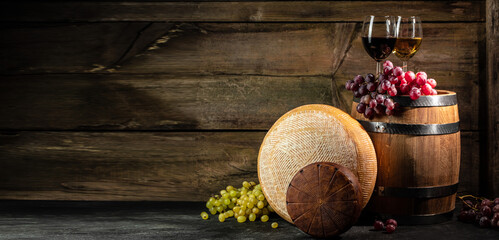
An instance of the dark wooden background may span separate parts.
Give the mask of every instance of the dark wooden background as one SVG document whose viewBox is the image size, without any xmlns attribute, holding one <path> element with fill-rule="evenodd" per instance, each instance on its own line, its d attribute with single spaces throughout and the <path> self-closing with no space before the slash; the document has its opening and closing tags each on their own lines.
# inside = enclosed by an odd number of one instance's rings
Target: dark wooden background
<svg viewBox="0 0 499 240">
<path fill-rule="evenodd" d="M 244 180 L 256 180 L 257 151 L 266 132 L 277 118 L 294 107 L 312 103 L 330 104 L 349 112 L 352 95 L 344 89 L 344 82 L 357 74 L 375 71 L 375 64 L 364 51 L 359 38 L 362 16 L 367 15 L 418 15 L 423 19 L 424 37 L 420 52 L 409 62 L 412 69 L 425 71 L 439 82 L 438 88 L 457 91 L 461 118 L 462 150 L 460 192 L 486 195 L 499 194 L 498 126 L 496 97 L 498 56 L 497 1 L 385 1 L 319 1 L 167 2 L 12 2 L 0 4 L 0 199 L 119 200 L 205 200 L 208 195 L 229 184 L 238 185 Z M 390 56 L 390 60 L 400 64 L 396 57 Z"/>
</svg>

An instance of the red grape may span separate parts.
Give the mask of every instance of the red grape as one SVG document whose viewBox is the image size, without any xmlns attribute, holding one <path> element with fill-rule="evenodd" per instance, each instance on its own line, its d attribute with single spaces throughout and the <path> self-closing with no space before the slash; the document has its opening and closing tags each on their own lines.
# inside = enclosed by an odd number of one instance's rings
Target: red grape
<svg viewBox="0 0 499 240">
<path fill-rule="evenodd" d="M 365 95 L 361 97 L 359 102 L 361 103 L 368 104 L 369 104 L 369 103 L 371 100 L 372 99 L 370 95 Z"/>
<path fill-rule="evenodd" d="M 494 213 L 499 213 L 499 204 L 498 204 L 494 206 L 492 210 Z"/>
<path fill-rule="evenodd" d="M 391 85 L 391 86 L 388 90 L 388 94 L 391 96 L 396 96 L 397 94 L 397 90 L 395 86 L 396 85 Z"/>
<path fill-rule="evenodd" d="M 360 91 L 354 91 L 354 97 L 359 98 L 363 95 L 358 92 Z"/>
<path fill-rule="evenodd" d="M 490 207 L 488 206 L 482 206 L 480 210 L 483 216 L 491 217 L 490 216 L 492 215 L 492 211 Z"/>
<path fill-rule="evenodd" d="M 495 198 L 493 202 L 495 205 L 499 205 L 499 198 Z"/>
<path fill-rule="evenodd" d="M 409 93 L 410 89 L 411 89 L 409 85 L 407 84 L 401 84 L 400 86 L 401 92 L 402 94 L 406 94 Z"/>
<path fill-rule="evenodd" d="M 387 90 L 389 89 L 391 85 L 390 81 L 385 80 L 385 82 L 384 80 L 381 84 L 383 90 Z"/>
<path fill-rule="evenodd" d="M 429 79 L 427 79 L 427 83 L 429 83 L 432 88 L 435 88 L 437 84 L 435 80 L 436 79 L 431 78 Z"/>
<path fill-rule="evenodd" d="M 488 217 L 484 216 L 480 218 L 479 221 L 479 226 L 484 228 L 489 227 L 490 227 L 490 219 Z"/>
<path fill-rule="evenodd" d="M 464 210 L 465 211 L 461 211 L 457 217 L 459 221 L 465 222 L 468 221 L 468 211 Z"/>
<path fill-rule="evenodd" d="M 424 95 L 431 95 L 432 93 L 432 87 L 430 86 L 431 85 L 427 83 L 421 86 L 421 90 Z"/>
<path fill-rule="evenodd" d="M 426 84 L 427 81 L 426 76 L 421 74 L 420 76 L 419 74 L 416 78 L 416 83 L 421 86 L 425 84 Z"/>
<path fill-rule="evenodd" d="M 378 220 L 374 222 L 374 226 L 373 224 L 375 230 L 379 231 L 384 229 L 384 225 L 382 221 L 381 221 Z"/>
<path fill-rule="evenodd" d="M 481 205 L 482 207 L 485 206 L 489 206 L 489 207 L 493 206 L 494 203 L 490 200 L 488 199 L 484 199 L 481 201 Z"/>
<path fill-rule="evenodd" d="M 385 114 L 388 116 L 390 116 L 394 114 L 395 110 L 391 110 L 387 108 L 385 111 Z"/>
<path fill-rule="evenodd" d="M 389 67 L 393 68 L 394 66 L 392 62 L 388 60 L 386 60 L 383 64 L 383 66 L 384 68 L 389 66 Z"/>
<path fill-rule="evenodd" d="M 396 77 L 393 76 L 389 77 L 389 80 L 392 85 L 395 85 L 399 83 L 399 79 Z"/>
<path fill-rule="evenodd" d="M 393 75 L 397 77 L 400 76 L 402 76 L 404 73 L 402 68 L 398 66 L 394 68 L 393 71 Z"/>
<path fill-rule="evenodd" d="M 354 80 L 355 83 L 359 85 L 363 83 L 365 81 L 363 76 L 359 75 L 355 76 L 353 80 Z"/>
<path fill-rule="evenodd" d="M 431 90 L 431 95 L 436 95 L 439 93 L 434 89 Z"/>
<path fill-rule="evenodd" d="M 409 71 L 405 73 L 404 77 L 408 83 L 410 83 L 415 80 L 415 76 L 414 72 L 410 71 Z"/>
<path fill-rule="evenodd" d="M 400 85 L 405 84 L 407 84 L 407 82 L 403 76 L 399 76 L 397 77 L 399 81 L 399 83 Z"/>
<path fill-rule="evenodd" d="M 426 80 L 427 76 L 426 72 L 419 72 L 417 73 L 416 74 L 416 78 L 421 75 L 423 75 L 425 78 Z"/>
<path fill-rule="evenodd" d="M 393 110 L 394 108 L 394 103 L 392 99 L 391 98 L 387 98 L 384 102 L 384 105 L 388 108 L 386 109 Z"/>
<path fill-rule="evenodd" d="M 372 119 L 374 116 L 374 110 L 372 108 L 368 107 L 368 109 L 367 107 L 364 113 L 364 117 L 370 119 Z"/>
<path fill-rule="evenodd" d="M 375 76 L 373 74 L 369 73 L 367 75 L 366 73 L 365 82 L 374 82 L 375 80 Z"/>
<path fill-rule="evenodd" d="M 359 89 L 360 85 L 359 84 L 353 83 L 351 86 L 351 91 L 357 91 Z"/>
<path fill-rule="evenodd" d="M 386 232 L 389 233 L 393 233 L 395 231 L 396 227 L 394 225 L 390 224 L 388 225 L 386 225 Z"/>
<path fill-rule="evenodd" d="M 375 99 L 371 99 L 369 103 L 369 107 L 374 109 L 377 105 L 377 101 Z"/>
<path fill-rule="evenodd" d="M 377 94 L 375 98 L 378 103 L 380 104 L 384 103 L 385 99 L 385 96 L 381 94 Z"/>
<path fill-rule="evenodd" d="M 373 92 L 376 90 L 377 86 L 378 85 L 374 82 L 368 82 L 366 86 L 368 91 Z"/>
<path fill-rule="evenodd" d="M 463 204 L 463 207 L 462 207 L 464 210 L 468 210 L 472 208 L 470 207 L 474 205 L 470 200 L 466 200 Z"/>
<path fill-rule="evenodd" d="M 394 67 L 386 66 L 383 70 L 385 75 L 389 75 L 392 74 L 393 68 Z"/>
<path fill-rule="evenodd" d="M 359 89 L 358 90 L 361 96 L 368 94 L 369 91 L 368 90 L 366 86 L 367 85 L 361 85 Z"/>
<path fill-rule="evenodd" d="M 351 90 L 352 86 L 354 83 L 354 81 L 352 80 L 350 80 L 346 82 L 345 86 L 346 90 Z"/>
<path fill-rule="evenodd" d="M 359 103 L 356 108 L 357 112 L 364 114 L 363 113 L 365 112 L 366 108 L 366 104 L 362 103 Z"/>
<path fill-rule="evenodd" d="M 387 225 L 392 224 L 390 225 L 394 225 L 396 228 L 398 225 L 398 224 L 396 220 L 392 219 L 388 219 L 385 223 Z"/>
<path fill-rule="evenodd" d="M 421 92 L 420 89 L 416 88 L 414 88 L 410 90 L 409 95 L 412 100 L 416 100 L 421 96 Z"/>
<path fill-rule="evenodd" d="M 377 88 L 377 92 L 381 94 L 385 93 L 387 91 L 383 89 L 382 84 L 379 84 Z"/>
<path fill-rule="evenodd" d="M 381 104 L 377 104 L 375 108 L 374 109 L 376 113 L 377 114 L 382 115 L 385 111 L 385 107 Z"/>
</svg>

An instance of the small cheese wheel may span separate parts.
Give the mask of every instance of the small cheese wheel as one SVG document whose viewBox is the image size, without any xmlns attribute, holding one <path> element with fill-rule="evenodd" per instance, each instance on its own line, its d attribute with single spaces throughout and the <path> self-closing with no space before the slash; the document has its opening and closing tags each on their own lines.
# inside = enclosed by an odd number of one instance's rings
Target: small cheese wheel
<svg viewBox="0 0 499 240">
<path fill-rule="evenodd" d="M 260 148 L 258 159 L 258 177 L 265 196 L 271 207 L 282 217 L 287 221 L 292 222 L 286 207 L 286 197 L 287 189 L 294 175 L 302 168 L 312 163 L 319 162 L 329 162 L 336 163 L 349 169 L 358 177 L 362 193 L 362 206 L 365 207 L 372 193 L 376 181 L 377 167 L 375 150 L 369 136 L 359 123 L 348 114 L 334 107 L 320 104 L 313 104 L 299 107 L 290 111 L 277 120 L 266 135 Z"/>
<path fill-rule="evenodd" d="M 359 183 L 356 176 L 348 169 L 337 164 L 326 162 L 313 163 L 300 170 L 293 178 L 288 188 L 286 204 L 287 204 L 287 210 L 293 222 L 298 228 L 312 236 L 318 238 L 329 238 L 340 234 L 346 231 L 353 226 L 359 217 L 362 209 L 362 197 Z"/>
</svg>

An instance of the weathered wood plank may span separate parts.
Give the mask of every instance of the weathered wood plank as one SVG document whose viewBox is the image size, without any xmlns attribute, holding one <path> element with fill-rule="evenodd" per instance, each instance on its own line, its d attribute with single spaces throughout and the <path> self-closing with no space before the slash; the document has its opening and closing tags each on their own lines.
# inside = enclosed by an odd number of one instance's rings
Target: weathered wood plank
<svg viewBox="0 0 499 240">
<path fill-rule="evenodd" d="M 443 89 L 457 92 L 461 122 L 461 129 L 466 130 L 479 130 L 479 83 L 480 79 L 479 52 L 479 48 L 484 40 L 483 31 L 483 25 L 476 23 L 472 24 L 423 24 L 424 36 L 420 50 L 409 62 L 409 69 L 415 71 L 425 71 L 431 77 L 436 79 L 438 83 L 437 89 Z M 341 103 L 342 109 L 350 110 L 352 95 L 350 91 L 345 90 L 344 83 L 358 74 L 375 73 L 375 61 L 369 58 L 363 47 L 360 38 L 355 38 L 350 49 L 345 58 L 343 63 L 334 76 L 335 89 L 339 94 L 344 102 Z M 387 58 L 396 65 L 402 66 L 401 62 L 397 57 L 392 54 Z"/>
<path fill-rule="evenodd" d="M 310 75 L 329 75 L 336 70 L 349 46 L 358 25 L 354 23 L 304 24 L 178 24 L 171 29 L 165 23 L 163 32 L 160 27 L 155 27 L 156 31 L 143 31 L 148 26 L 137 22 L 137 28 L 127 29 L 128 23 L 96 23 L 80 25 L 64 25 L 60 26 L 44 25 L 34 28 L 4 26 L 0 40 L 0 72 L 12 74 L 20 73 L 73 72 L 96 72 L 163 73 L 216 74 Z M 139 53 L 138 49 L 144 49 L 143 43 L 152 42 L 145 51 Z M 146 40 L 138 41 L 134 40 L 137 35 Z M 133 49 L 128 54 L 124 53 L 126 48 Z M 158 32 L 165 35 L 159 37 Z M 142 42 L 141 46 L 134 45 Z"/>
<path fill-rule="evenodd" d="M 29 21 L 33 22 L 40 21 L 46 22 L 75 21 L 175 21 L 188 22 L 192 21 L 199 22 L 205 21 L 228 22 L 257 22 L 336 21 L 362 21 L 362 16 L 369 15 L 418 15 L 425 21 L 484 21 L 484 3 L 473 1 L 402 1 L 398 2 L 388 1 L 320 1 L 309 2 L 303 1 L 274 1 L 270 2 L 254 1 L 250 2 L 52 2 L 36 2 L 28 4 L 21 2 L 15 2 L 3 3 L 1 7 L 0 21 Z"/>
<path fill-rule="evenodd" d="M 458 195 L 462 195 L 469 194 L 478 195 L 479 191 L 480 179 L 479 171 L 480 167 L 480 160 L 482 156 L 480 154 L 480 133 L 477 131 L 472 131 L 470 132 L 466 131 L 461 133 L 461 159 L 459 177 Z"/>
<path fill-rule="evenodd" d="M 482 158 L 482 169 L 480 172 L 482 179 L 483 188 L 480 192 L 490 195 L 491 198 L 499 195 L 499 101 L 497 95 L 497 91 L 499 88 L 499 1 L 487 0 L 486 4 L 487 8 L 486 35 L 486 79 L 482 93 L 486 96 L 483 100 L 485 101 L 486 111 L 484 115 L 486 118 L 486 132 L 483 134 L 487 136 L 482 139 L 487 140 L 486 149 L 486 157 Z"/>
<path fill-rule="evenodd" d="M 120 23 L 88 23 L 63 24 L 59 23 L 49 24 L 0 24 L 0 73 L 68 72 L 86 72 L 105 71 L 107 66 L 112 66 L 136 54 L 148 45 L 166 33 L 173 24 L 165 23 L 142 23 L 138 22 L 130 23 L 124 22 Z"/>
<path fill-rule="evenodd" d="M 55 129 L 59 130 L 84 129 L 124 130 L 183 129 L 254 129 L 267 130 L 282 114 L 300 105 L 315 103 L 332 104 L 331 79 L 327 77 L 278 77 L 256 76 L 233 76 L 229 75 L 217 76 L 130 75 L 112 74 L 63 74 L 61 75 L 32 75 L 3 77 L 0 86 L 0 101 L 3 105 L 0 109 L 0 129 L 20 130 L 24 129 L 39 130 Z"/>
<path fill-rule="evenodd" d="M 0 199 L 77 200 L 172 200 L 201 201 L 229 184 L 238 185 L 244 180 L 257 180 L 256 168 L 258 149 L 266 132 L 225 132 L 209 133 L 191 132 L 185 133 L 131 132 L 21 132 L 13 134 L 0 134 Z M 462 137 L 463 149 L 470 149 L 462 152 L 460 183 L 460 192 L 467 193 L 476 191 L 476 185 L 478 180 L 476 155 L 472 150 L 477 148 L 477 132 L 463 132 Z"/>
</svg>

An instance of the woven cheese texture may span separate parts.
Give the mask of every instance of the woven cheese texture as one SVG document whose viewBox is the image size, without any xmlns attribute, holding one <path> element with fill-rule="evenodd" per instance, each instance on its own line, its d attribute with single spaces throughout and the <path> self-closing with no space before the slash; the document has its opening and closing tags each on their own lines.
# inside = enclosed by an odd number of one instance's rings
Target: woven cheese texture
<svg viewBox="0 0 499 240">
<path fill-rule="evenodd" d="M 375 149 L 368 134 L 356 120 L 346 113 L 332 106 L 317 104 L 301 106 L 290 111 L 277 120 L 266 135 L 260 148 L 258 159 L 258 177 L 267 201 L 276 212 L 287 221 L 292 222 L 286 208 L 286 195 L 288 186 L 296 173 L 302 168 L 314 162 L 332 162 L 348 168 L 357 176 L 361 186 L 363 208 L 367 203 L 372 193 L 376 181 L 377 167 Z"/>
</svg>

